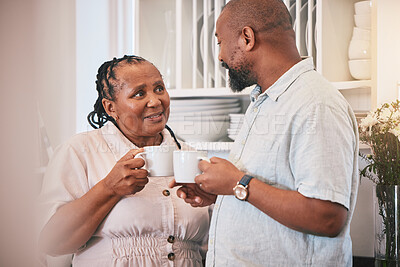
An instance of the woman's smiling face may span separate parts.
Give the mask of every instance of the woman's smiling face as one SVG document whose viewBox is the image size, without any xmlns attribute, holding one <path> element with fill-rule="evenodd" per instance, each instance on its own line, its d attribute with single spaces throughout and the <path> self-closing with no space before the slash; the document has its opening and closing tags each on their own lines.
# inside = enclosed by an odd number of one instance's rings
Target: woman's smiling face
<svg viewBox="0 0 400 267">
<path fill-rule="evenodd" d="M 149 62 L 143 62 L 135 64 L 124 63 L 114 69 L 116 81 L 112 81 L 115 85 L 115 94 L 114 101 L 103 99 L 103 104 L 107 113 L 117 119 L 117 124 L 119 128 L 128 139 L 138 145 L 147 138 L 157 138 L 160 132 L 164 129 L 169 116 L 170 108 L 170 99 L 161 76 L 157 68 Z"/>
</svg>

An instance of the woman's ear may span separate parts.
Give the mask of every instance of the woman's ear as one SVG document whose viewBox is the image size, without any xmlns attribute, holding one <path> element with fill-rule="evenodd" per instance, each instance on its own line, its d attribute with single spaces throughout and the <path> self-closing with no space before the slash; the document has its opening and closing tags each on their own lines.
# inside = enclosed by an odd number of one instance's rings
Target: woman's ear
<svg viewBox="0 0 400 267">
<path fill-rule="evenodd" d="M 244 46 L 245 44 L 245 51 L 249 51 L 252 50 L 255 44 L 255 34 L 252 28 L 246 26 L 242 28 L 241 38 L 243 41 Z"/>
<path fill-rule="evenodd" d="M 102 104 L 107 114 L 115 119 L 117 116 L 115 109 L 115 105 L 114 101 L 107 99 L 103 98 L 102 100 Z"/>
</svg>

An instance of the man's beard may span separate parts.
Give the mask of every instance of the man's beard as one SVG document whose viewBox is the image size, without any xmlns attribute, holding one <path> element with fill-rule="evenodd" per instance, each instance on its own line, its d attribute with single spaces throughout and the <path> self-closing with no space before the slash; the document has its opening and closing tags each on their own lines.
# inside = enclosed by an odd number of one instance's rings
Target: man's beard
<svg viewBox="0 0 400 267">
<path fill-rule="evenodd" d="M 233 92 L 240 92 L 246 88 L 257 83 L 255 78 L 251 76 L 251 72 L 248 64 L 245 63 L 240 66 L 236 68 L 231 68 L 224 62 L 221 63 L 223 67 L 229 70 L 229 84 Z"/>
</svg>

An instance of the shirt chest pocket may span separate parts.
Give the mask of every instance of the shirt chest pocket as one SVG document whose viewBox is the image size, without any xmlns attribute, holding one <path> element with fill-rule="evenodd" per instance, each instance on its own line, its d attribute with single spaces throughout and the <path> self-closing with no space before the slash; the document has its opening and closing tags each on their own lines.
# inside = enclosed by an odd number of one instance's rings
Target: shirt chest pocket
<svg viewBox="0 0 400 267">
<path fill-rule="evenodd" d="M 260 140 L 260 138 L 249 138 L 245 146 L 241 157 L 237 165 L 243 170 L 247 173 L 256 177 L 266 183 L 271 184 L 275 184 L 276 182 L 277 157 L 279 148 L 279 143 L 271 140 Z"/>
</svg>

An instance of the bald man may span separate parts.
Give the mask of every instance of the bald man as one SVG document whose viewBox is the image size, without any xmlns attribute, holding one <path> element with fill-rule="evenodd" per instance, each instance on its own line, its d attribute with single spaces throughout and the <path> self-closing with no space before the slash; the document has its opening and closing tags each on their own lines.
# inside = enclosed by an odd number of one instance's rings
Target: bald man
<svg viewBox="0 0 400 267">
<path fill-rule="evenodd" d="M 282 0 L 232 0 L 223 9 L 216 23 L 216 36 L 220 48 L 219 59 L 229 71 L 231 89 L 238 92 L 251 85 L 257 84 L 251 95 L 251 102 L 245 114 L 245 122 L 235 142 L 228 161 L 220 158 L 211 158 L 211 162 L 201 161 L 198 166 L 204 173 L 196 177 L 196 184 L 183 186 L 178 191 L 178 195 L 194 207 L 215 204 L 209 236 L 209 250 L 207 256 L 207 266 L 352 266 L 352 244 L 350 236 L 350 223 L 355 206 L 358 184 L 358 134 L 356 120 L 351 108 L 339 91 L 314 70 L 312 58 L 301 60 L 295 44 L 295 37 L 290 16 Z"/>
</svg>

